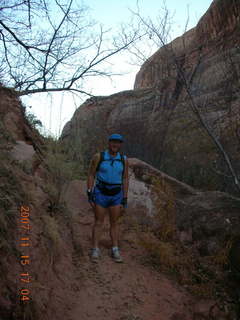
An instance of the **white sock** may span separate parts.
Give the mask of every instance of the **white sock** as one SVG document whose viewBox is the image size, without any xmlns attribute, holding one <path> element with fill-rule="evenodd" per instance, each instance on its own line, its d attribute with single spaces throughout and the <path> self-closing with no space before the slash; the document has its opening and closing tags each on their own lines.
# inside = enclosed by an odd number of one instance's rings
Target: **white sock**
<svg viewBox="0 0 240 320">
<path fill-rule="evenodd" d="M 115 247 L 112 247 L 113 252 L 114 250 L 118 250 L 118 246 L 113 246 Z"/>
</svg>

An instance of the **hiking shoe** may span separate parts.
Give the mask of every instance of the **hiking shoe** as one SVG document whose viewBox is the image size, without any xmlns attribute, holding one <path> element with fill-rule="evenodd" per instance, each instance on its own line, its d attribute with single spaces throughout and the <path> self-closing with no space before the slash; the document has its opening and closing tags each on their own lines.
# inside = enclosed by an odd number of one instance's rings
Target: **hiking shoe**
<svg viewBox="0 0 240 320">
<path fill-rule="evenodd" d="M 98 248 L 92 248 L 91 255 L 91 261 L 94 262 L 98 262 L 100 257 L 100 249 Z"/>
<path fill-rule="evenodd" d="M 112 249 L 111 254 L 111 256 L 115 262 L 123 262 L 123 260 L 120 254 L 119 249 L 115 248 L 116 249 Z"/>
</svg>

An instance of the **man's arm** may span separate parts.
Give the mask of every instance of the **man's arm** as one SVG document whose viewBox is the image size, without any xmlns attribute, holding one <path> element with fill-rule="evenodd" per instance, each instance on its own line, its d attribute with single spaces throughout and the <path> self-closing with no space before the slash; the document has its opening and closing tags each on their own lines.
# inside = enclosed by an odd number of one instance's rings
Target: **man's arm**
<svg viewBox="0 0 240 320">
<path fill-rule="evenodd" d="M 123 192 L 123 197 L 127 197 L 128 193 L 129 182 L 128 171 L 128 167 L 129 167 L 128 163 L 128 159 L 123 160 L 125 161 L 125 167 L 123 179 L 123 188 L 124 194 Z"/>
<path fill-rule="evenodd" d="M 95 153 L 90 162 L 90 164 L 88 170 L 87 187 L 87 189 L 91 189 L 91 190 L 93 189 L 95 177 L 97 165 L 99 160 L 99 154 L 97 153 Z"/>
</svg>

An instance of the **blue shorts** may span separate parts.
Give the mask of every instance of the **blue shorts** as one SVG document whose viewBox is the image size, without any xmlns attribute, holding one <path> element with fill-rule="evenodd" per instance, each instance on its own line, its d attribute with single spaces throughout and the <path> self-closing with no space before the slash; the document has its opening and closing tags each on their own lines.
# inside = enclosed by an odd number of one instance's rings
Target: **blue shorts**
<svg viewBox="0 0 240 320">
<path fill-rule="evenodd" d="M 121 189 L 121 191 L 115 195 L 104 195 L 96 185 L 95 186 L 93 190 L 94 203 L 98 204 L 103 207 L 106 208 L 110 206 L 113 206 L 121 204 L 123 197 L 123 189 Z"/>
</svg>

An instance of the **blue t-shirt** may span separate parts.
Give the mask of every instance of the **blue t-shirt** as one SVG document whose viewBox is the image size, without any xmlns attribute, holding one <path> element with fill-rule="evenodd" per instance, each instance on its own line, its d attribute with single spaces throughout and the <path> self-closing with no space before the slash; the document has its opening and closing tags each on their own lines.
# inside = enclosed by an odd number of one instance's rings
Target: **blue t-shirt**
<svg viewBox="0 0 240 320">
<path fill-rule="evenodd" d="M 121 184 L 122 182 L 123 164 L 121 160 L 121 156 L 119 152 L 118 152 L 116 156 L 114 157 L 110 155 L 108 150 L 105 150 L 104 155 L 104 159 L 101 163 L 98 171 L 96 177 L 105 182 L 113 184 Z M 124 155 L 124 159 L 127 159 L 126 155 Z"/>
</svg>

